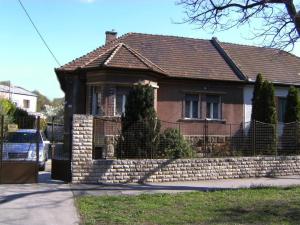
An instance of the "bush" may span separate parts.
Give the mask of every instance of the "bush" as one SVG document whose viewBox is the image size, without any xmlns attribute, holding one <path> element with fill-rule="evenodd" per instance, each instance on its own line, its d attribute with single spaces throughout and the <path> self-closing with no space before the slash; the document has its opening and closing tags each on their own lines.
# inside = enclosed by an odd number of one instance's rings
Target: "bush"
<svg viewBox="0 0 300 225">
<path fill-rule="evenodd" d="M 167 128 L 160 136 L 160 154 L 158 154 L 162 157 L 173 158 L 190 158 L 195 157 L 196 153 L 194 149 L 191 146 L 183 137 L 180 133 L 178 129 L 171 128 Z"/>
</svg>

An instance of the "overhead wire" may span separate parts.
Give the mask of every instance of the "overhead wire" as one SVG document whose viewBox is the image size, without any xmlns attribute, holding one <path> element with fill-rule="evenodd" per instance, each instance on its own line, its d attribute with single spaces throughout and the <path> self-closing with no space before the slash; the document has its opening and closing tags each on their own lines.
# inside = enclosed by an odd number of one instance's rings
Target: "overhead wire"
<svg viewBox="0 0 300 225">
<path fill-rule="evenodd" d="M 58 65 L 58 66 L 62 66 L 61 65 L 59 61 L 53 52 L 50 48 L 46 41 L 42 35 L 33 21 L 31 17 L 25 7 L 21 0 L 17 0 L 19 3 L 21 7 L 27 16 L 30 22 L 34 28 L 40 38 L 45 46 L 47 48 L 51 55 Z"/>
</svg>

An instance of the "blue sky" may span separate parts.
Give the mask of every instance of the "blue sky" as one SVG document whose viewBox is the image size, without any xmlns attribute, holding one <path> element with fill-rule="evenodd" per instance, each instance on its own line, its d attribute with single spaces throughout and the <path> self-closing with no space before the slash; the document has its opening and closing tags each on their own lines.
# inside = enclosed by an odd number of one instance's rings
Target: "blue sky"
<svg viewBox="0 0 300 225">
<path fill-rule="evenodd" d="M 103 44 L 105 38 L 104 31 L 115 29 L 119 35 L 129 32 L 136 32 L 182 36 L 207 39 L 216 36 L 222 41 L 246 44 L 260 44 L 246 39 L 250 33 L 248 27 L 212 34 L 207 31 L 196 29 L 195 25 L 177 24 L 173 21 L 181 21 L 184 15 L 182 7 L 175 5 L 176 0 L 22 0 L 35 23 L 60 62 L 63 64 L 86 53 Z M 0 0 L 0 80 L 10 80 L 16 85 L 21 86 L 29 90 L 37 89 L 50 98 L 62 97 L 63 93 L 60 89 L 54 70 L 57 65 L 39 38 L 20 6 L 17 0 Z M 298 42 L 293 53 L 300 56 L 300 47 Z"/>
</svg>

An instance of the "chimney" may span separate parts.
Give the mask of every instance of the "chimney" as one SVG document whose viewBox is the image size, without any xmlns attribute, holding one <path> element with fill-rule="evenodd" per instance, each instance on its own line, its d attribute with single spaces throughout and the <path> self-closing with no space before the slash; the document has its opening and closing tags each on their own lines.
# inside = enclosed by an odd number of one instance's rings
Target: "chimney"
<svg viewBox="0 0 300 225">
<path fill-rule="evenodd" d="M 105 32 L 106 36 L 106 39 L 105 44 L 107 44 L 107 43 L 112 41 L 113 40 L 117 38 L 117 31 L 116 33 L 113 29 L 112 31 L 107 31 Z"/>
</svg>

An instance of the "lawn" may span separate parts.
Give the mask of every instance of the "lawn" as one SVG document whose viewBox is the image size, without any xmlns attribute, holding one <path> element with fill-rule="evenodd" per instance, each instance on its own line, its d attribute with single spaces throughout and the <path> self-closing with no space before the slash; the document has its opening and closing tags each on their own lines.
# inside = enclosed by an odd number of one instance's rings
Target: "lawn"
<svg viewBox="0 0 300 225">
<path fill-rule="evenodd" d="M 87 225 L 96 224 L 173 224 L 265 224 L 300 224 L 300 187 L 294 187 L 290 188 L 261 188 L 251 189 L 231 190 L 208 192 L 193 192 L 177 194 L 164 194 L 129 196 L 103 196 L 99 197 L 91 196 L 77 197 L 76 203 L 81 215 L 83 223 Z"/>
</svg>

